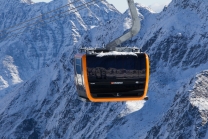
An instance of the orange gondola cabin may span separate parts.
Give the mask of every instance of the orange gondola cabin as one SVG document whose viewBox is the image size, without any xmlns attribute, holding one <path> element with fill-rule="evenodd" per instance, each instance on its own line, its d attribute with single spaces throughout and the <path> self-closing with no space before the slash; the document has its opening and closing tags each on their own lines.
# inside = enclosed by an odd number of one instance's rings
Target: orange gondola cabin
<svg viewBox="0 0 208 139">
<path fill-rule="evenodd" d="M 119 101 L 142 100 L 146 98 L 147 94 L 149 78 L 149 60 L 148 55 L 144 53 L 110 52 L 105 53 L 83 54 L 79 54 L 75 55 L 74 65 L 75 69 L 75 83 L 77 88 L 77 92 L 80 97 L 89 101 L 94 102 L 102 102 Z"/>
</svg>

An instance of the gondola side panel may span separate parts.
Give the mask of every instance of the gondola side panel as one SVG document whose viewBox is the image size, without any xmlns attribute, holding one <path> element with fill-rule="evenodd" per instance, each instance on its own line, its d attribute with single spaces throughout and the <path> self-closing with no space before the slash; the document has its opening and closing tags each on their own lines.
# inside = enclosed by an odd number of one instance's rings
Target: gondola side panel
<svg viewBox="0 0 208 139">
<path fill-rule="evenodd" d="M 77 90 L 77 92 L 79 96 L 79 97 L 87 99 L 86 91 L 85 88 L 85 84 L 83 78 L 83 58 L 82 60 L 83 55 L 82 54 L 79 54 L 75 55 L 74 69 L 75 71 L 74 70 L 75 78 L 75 82 Z"/>
</svg>

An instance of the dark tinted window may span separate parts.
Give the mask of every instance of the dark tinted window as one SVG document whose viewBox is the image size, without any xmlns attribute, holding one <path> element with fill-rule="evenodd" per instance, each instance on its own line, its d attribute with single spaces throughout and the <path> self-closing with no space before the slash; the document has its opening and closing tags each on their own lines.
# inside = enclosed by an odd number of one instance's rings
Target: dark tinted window
<svg viewBox="0 0 208 139">
<path fill-rule="evenodd" d="M 127 57 L 121 56 L 117 56 L 116 59 L 116 68 L 119 69 L 133 70 L 137 68 L 136 65 L 137 57 L 135 56 L 125 56 Z"/>
<path fill-rule="evenodd" d="M 81 65 L 81 59 L 76 59 L 76 63 L 77 65 Z"/>
<path fill-rule="evenodd" d="M 87 67 L 90 68 L 102 67 L 106 69 L 110 68 L 123 69 L 131 70 L 135 69 L 140 70 L 145 68 L 145 62 L 146 62 L 144 57 L 138 56 L 140 57 L 132 56 L 108 56 L 102 57 L 88 56 L 87 59 Z"/>
<path fill-rule="evenodd" d="M 144 75 L 144 74 L 146 66 L 146 62 L 145 55 L 141 54 L 137 56 L 110 56 L 98 57 L 91 55 L 92 56 L 87 56 L 87 60 L 88 76 L 90 75 L 90 77 L 93 76 L 93 78 L 105 79 L 110 78 L 136 78 L 142 75 L 143 77 Z"/>
<path fill-rule="evenodd" d="M 77 74 L 81 74 L 81 66 L 80 65 L 76 65 L 76 70 Z"/>
<path fill-rule="evenodd" d="M 81 70 L 82 66 L 81 63 L 81 59 L 76 59 L 76 70 L 77 74 L 81 74 L 82 72 L 81 73 L 82 68 Z"/>
</svg>

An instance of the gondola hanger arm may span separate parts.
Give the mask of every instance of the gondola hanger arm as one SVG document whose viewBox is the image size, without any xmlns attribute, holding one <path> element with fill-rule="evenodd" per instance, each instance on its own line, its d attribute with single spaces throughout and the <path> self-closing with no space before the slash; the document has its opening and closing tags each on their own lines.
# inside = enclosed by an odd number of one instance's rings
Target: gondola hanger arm
<svg viewBox="0 0 208 139">
<path fill-rule="evenodd" d="M 117 46 L 118 46 L 129 39 L 135 36 L 140 30 L 141 26 L 140 19 L 139 19 L 137 11 L 135 5 L 134 0 L 127 0 L 127 1 L 129 8 L 132 19 L 132 26 L 130 30 L 128 30 L 130 31 L 126 33 L 118 38 L 111 42 L 106 45 L 106 49 L 110 50 L 111 51 L 115 51 L 116 47 Z"/>
</svg>

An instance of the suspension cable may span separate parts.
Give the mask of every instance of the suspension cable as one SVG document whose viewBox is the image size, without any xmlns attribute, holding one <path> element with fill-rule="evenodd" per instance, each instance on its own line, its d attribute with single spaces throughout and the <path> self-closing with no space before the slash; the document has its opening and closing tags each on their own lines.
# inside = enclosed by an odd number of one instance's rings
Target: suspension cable
<svg viewBox="0 0 208 139">
<path fill-rule="evenodd" d="M 54 18 L 57 16 L 59 16 L 58 18 L 62 18 L 70 14 L 72 13 L 70 13 L 65 14 L 66 12 L 75 10 L 77 11 L 71 12 L 73 13 L 78 12 L 83 9 L 87 8 L 87 6 L 89 6 L 93 5 L 93 2 L 97 3 L 105 0 L 101 0 L 95 1 L 97 0 L 92 0 L 92 1 L 85 3 L 74 8 L 63 12 L 54 16 L 53 15 L 52 17 L 42 20 L 39 21 L 43 21 Z M 33 25 L 40 24 L 38 23 L 34 23 L 17 29 L 11 31 L 6 34 L 8 34 L 27 27 L 30 27 L 30 28 L 31 29 L 35 29 L 37 27 Z M 23 32 L 19 32 L 13 35 L 11 35 L 3 39 L 4 40 L 8 39 L 14 36 L 18 36 L 24 33 L 24 30 Z M 55 19 L 49 22 L 45 22 L 47 23 L 50 23 L 58 19 Z M 61 14 L 62 16 L 64 13 L 65 15 L 60 17 Z M 31 28 L 30 26 L 33 26 L 33 28 Z M 79 8 L 80 8 L 81 9 L 77 9 L 79 10 L 76 9 Z M 82 6 L 86 6 L 84 7 Z M 81 7 L 83 8 L 81 8 L 79 7 Z"/>
<path fill-rule="evenodd" d="M 30 19 L 23 22 L 17 24 L 13 26 L 6 28 L 2 30 L 0 30 L 0 34 L 2 32 L 10 29 L 21 25 L 31 21 L 38 18 L 43 17 L 43 16 L 58 10 L 68 6 L 71 4 L 75 3 L 79 1 L 82 1 L 80 0 L 76 0 L 78 1 L 74 1 L 65 5 L 64 5 L 53 10 L 42 14 Z"/>
</svg>

